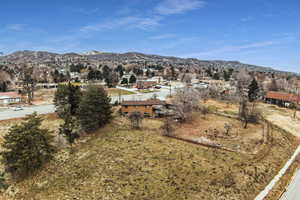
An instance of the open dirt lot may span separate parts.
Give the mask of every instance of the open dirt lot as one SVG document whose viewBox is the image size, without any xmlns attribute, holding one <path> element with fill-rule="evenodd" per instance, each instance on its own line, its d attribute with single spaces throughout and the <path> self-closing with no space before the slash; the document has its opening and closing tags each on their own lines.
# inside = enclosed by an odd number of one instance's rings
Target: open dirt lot
<svg viewBox="0 0 300 200">
<path fill-rule="evenodd" d="M 298 111 L 295 119 L 293 118 L 294 110 L 279 107 L 274 105 L 266 104 L 259 104 L 259 108 L 262 110 L 264 115 L 267 120 L 283 129 L 288 132 L 291 133 L 300 139 L 300 111 Z"/>
<path fill-rule="evenodd" d="M 194 140 L 198 138 L 204 138 L 218 144 L 222 145 L 222 146 L 233 150 L 251 153 L 254 153 L 261 149 L 263 142 L 263 132 L 264 128 L 262 124 L 249 124 L 247 129 L 243 129 L 243 125 L 238 119 L 233 119 L 213 114 L 209 114 L 204 117 L 200 116 L 195 117 L 191 122 L 179 125 L 176 129 L 175 134 L 177 137 Z M 226 124 L 230 126 L 230 129 L 227 133 L 226 128 Z"/>
</svg>

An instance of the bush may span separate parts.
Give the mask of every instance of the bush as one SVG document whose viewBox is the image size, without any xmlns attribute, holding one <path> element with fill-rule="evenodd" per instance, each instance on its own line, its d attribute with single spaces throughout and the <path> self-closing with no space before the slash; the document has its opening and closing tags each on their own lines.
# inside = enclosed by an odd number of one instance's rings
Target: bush
<svg viewBox="0 0 300 200">
<path fill-rule="evenodd" d="M 174 127 L 172 122 L 171 119 L 166 119 L 164 124 L 161 128 L 163 131 L 163 135 L 166 136 L 173 136 L 174 132 Z"/>
<path fill-rule="evenodd" d="M 26 120 L 19 125 L 14 125 L 4 137 L 4 141 L 3 146 L 5 150 L 1 153 L 2 159 L 1 161 L 4 165 L 6 171 L 11 173 L 14 177 L 20 177 L 25 176 L 39 168 L 47 161 L 52 158 L 52 153 L 54 152 L 54 148 L 51 144 L 53 138 L 50 133 L 47 129 L 41 129 L 40 126 L 42 122 L 42 119 L 38 117 L 36 113 L 26 116 Z"/>
<path fill-rule="evenodd" d="M 6 174 L 4 172 L 0 172 L 0 191 L 4 189 L 4 190 L 8 188 L 8 185 L 6 184 L 4 176 Z"/>
</svg>

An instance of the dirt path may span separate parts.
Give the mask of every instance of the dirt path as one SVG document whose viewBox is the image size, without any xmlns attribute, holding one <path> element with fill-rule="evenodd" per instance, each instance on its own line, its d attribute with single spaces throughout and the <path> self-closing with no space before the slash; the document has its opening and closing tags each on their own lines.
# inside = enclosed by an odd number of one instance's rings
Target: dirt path
<svg viewBox="0 0 300 200">
<path fill-rule="evenodd" d="M 280 108 L 272 105 L 264 104 L 260 104 L 259 106 L 263 112 L 263 114 L 265 118 L 266 119 L 273 124 L 294 135 L 299 138 L 300 138 L 300 122 L 299 118 L 300 112 L 297 113 L 297 115 L 296 119 L 293 119 L 293 111 L 289 109 Z"/>
</svg>

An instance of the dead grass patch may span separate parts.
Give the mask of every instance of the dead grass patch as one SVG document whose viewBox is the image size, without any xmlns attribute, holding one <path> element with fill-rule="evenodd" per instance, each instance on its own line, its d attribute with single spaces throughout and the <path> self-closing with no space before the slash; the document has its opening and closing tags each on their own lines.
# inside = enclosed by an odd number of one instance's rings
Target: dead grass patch
<svg viewBox="0 0 300 200">
<path fill-rule="evenodd" d="M 265 186 L 279 170 L 294 151 L 295 147 L 293 140 L 282 136 L 278 131 L 273 131 L 271 147 L 267 154 L 263 154 L 264 158 L 257 161 L 256 157 L 241 154 L 222 151 L 191 144 L 158 135 L 160 122 L 156 120 L 145 120 L 142 130 L 132 130 L 128 128 L 128 122 L 125 118 L 117 117 L 112 123 L 94 134 L 83 137 L 84 142 L 78 142 L 74 149 L 75 153 L 62 159 L 63 152 L 58 153 L 57 159 L 52 161 L 41 171 L 16 185 L 20 192 L 13 199 L 41 199 L 46 200 L 55 199 L 59 200 L 70 199 L 137 199 L 141 200 L 151 199 L 155 200 L 184 199 L 196 200 L 205 199 L 224 199 L 252 200 Z M 219 123 L 220 118 L 209 116 L 210 124 Z M 190 125 L 196 125 L 194 120 Z M 193 130 L 188 125 L 187 130 Z"/>
</svg>

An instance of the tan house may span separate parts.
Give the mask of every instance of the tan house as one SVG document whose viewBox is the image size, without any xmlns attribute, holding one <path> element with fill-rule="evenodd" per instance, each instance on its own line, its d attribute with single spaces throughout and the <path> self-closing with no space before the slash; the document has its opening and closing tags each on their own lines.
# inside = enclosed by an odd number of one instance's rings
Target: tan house
<svg viewBox="0 0 300 200">
<path fill-rule="evenodd" d="M 156 81 L 141 80 L 139 80 L 138 82 L 137 80 L 136 87 L 139 89 L 148 89 L 155 86 L 157 83 Z"/>
<path fill-rule="evenodd" d="M 129 114 L 133 112 L 139 112 L 145 116 L 153 117 L 156 116 L 155 110 L 155 106 L 165 106 L 166 104 L 166 102 L 165 101 L 155 100 L 148 100 L 144 101 L 123 101 L 121 105 L 121 113 L 125 115 Z"/>
</svg>

